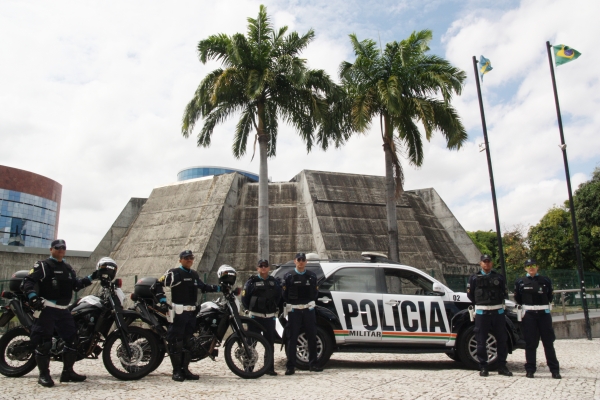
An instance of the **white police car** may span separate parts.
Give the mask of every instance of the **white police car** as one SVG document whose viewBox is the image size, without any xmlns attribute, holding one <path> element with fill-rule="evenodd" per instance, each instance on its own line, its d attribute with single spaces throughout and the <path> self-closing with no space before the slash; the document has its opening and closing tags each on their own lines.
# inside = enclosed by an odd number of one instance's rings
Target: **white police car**
<svg viewBox="0 0 600 400">
<path fill-rule="evenodd" d="M 364 252 L 362 260 L 318 260 L 308 255 L 307 269 L 315 273 L 319 280 L 319 292 L 317 300 L 317 340 L 319 365 L 324 365 L 334 352 L 403 353 L 445 353 L 451 358 L 464 364 L 469 368 L 477 369 L 476 346 L 473 329 L 467 309 L 471 303 L 465 293 L 453 291 L 432 277 L 418 269 L 392 262 L 382 254 Z M 506 323 L 509 352 L 524 344 L 519 335 L 516 315 L 513 310 L 514 303 L 507 301 Z M 302 333 L 298 340 L 297 367 L 308 368 L 308 345 L 305 337 Z M 487 342 L 490 368 L 494 368 L 497 358 L 496 338 L 490 334 Z M 273 276 L 279 279 L 296 267 L 292 261 L 280 266 L 273 272 Z M 286 322 L 281 315 L 277 325 L 278 335 L 282 336 Z"/>
</svg>

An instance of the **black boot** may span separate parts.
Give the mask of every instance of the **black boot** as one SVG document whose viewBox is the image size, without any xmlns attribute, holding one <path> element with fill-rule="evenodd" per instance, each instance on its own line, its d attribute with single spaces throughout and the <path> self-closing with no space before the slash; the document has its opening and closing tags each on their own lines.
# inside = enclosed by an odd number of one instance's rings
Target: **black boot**
<svg viewBox="0 0 600 400">
<path fill-rule="evenodd" d="M 183 353 L 182 367 L 181 369 L 183 373 L 186 380 L 199 380 L 199 375 L 193 374 L 193 373 L 189 371 L 188 367 L 191 360 L 191 354 L 188 350 Z"/>
<path fill-rule="evenodd" d="M 185 379 L 185 375 L 182 370 L 182 354 L 180 353 L 171 353 L 170 356 L 171 361 L 173 369 L 173 373 L 172 378 L 175 381 L 179 382 L 183 382 Z"/>
<path fill-rule="evenodd" d="M 50 387 L 54 386 L 54 382 L 50 375 L 49 367 L 50 361 L 50 357 L 37 354 L 35 356 L 36 361 L 39 371 L 39 376 L 38 383 L 45 387 Z"/>
<path fill-rule="evenodd" d="M 86 380 L 87 376 L 78 374 L 74 372 L 73 367 L 76 360 L 77 356 L 76 352 L 71 351 L 63 352 L 63 370 L 60 378 L 60 382 L 81 382 Z"/>
</svg>

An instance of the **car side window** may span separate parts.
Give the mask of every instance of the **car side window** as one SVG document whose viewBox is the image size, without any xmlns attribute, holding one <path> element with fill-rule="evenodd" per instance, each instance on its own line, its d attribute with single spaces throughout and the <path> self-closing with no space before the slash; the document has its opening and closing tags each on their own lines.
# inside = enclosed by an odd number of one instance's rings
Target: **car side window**
<svg viewBox="0 0 600 400">
<path fill-rule="evenodd" d="M 324 281 L 320 286 L 321 290 L 339 291 L 348 292 L 359 292 L 376 293 L 376 268 L 342 268 Z"/>
<path fill-rule="evenodd" d="M 386 288 L 388 294 L 419 295 L 438 295 L 433 290 L 433 282 L 422 275 L 408 270 L 389 268 L 384 268 Z"/>
</svg>

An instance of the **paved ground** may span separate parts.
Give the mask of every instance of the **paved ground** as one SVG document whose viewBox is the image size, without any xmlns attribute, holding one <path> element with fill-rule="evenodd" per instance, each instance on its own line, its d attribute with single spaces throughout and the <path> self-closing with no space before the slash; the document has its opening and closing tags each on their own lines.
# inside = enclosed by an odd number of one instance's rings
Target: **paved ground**
<svg viewBox="0 0 600 400">
<path fill-rule="evenodd" d="M 192 371 L 202 374 L 200 381 L 179 383 L 173 382 L 170 376 L 170 363 L 166 360 L 157 371 L 140 381 L 128 382 L 118 381 L 107 373 L 100 360 L 86 360 L 76 364 L 76 371 L 89 375 L 87 382 L 62 384 L 57 382 L 62 364 L 52 362 L 51 369 L 57 385 L 49 390 L 37 384 L 36 370 L 22 378 L 7 378 L 0 375 L 0 399 L 86 400 L 183 399 L 217 398 L 230 399 L 350 399 L 354 398 L 375 399 L 520 399 L 600 399 L 600 339 L 592 340 L 579 339 L 556 341 L 557 355 L 561 363 L 562 380 L 553 380 L 545 364 L 541 344 L 538 353 L 538 372 L 535 379 L 524 378 L 524 350 L 518 350 L 508 357 L 509 367 L 516 375 L 511 378 L 500 376 L 492 372 L 489 378 L 481 378 L 476 371 L 464 370 L 461 365 L 442 355 L 334 354 L 325 371 L 320 373 L 298 372 L 293 376 L 283 376 L 284 364 L 283 353 L 276 351 L 276 368 L 281 374 L 276 377 L 265 377 L 255 380 L 242 380 L 229 371 L 222 359 L 215 362 L 207 360 L 192 365 Z"/>
</svg>

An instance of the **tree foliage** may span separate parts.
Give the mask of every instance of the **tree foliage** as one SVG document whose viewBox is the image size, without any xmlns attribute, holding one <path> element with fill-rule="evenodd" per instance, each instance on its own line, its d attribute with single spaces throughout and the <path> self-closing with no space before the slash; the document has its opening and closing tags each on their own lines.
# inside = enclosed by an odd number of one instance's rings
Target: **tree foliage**
<svg viewBox="0 0 600 400">
<path fill-rule="evenodd" d="M 269 259 L 268 158 L 275 156 L 280 121 L 292 125 L 305 143 L 308 152 L 316 145 L 325 150 L 331 145 L 340 146 L 348 136 L 349 121 L 344 111 L 347 106 L 342 91 L 323 70 L 308 69 L 305 59 L 298 57 L 315 37 L 312 29 L 303 35 L 293 32 L 288 33 L 287 25 L 275 30 L 267 15 L 266 8 L 261 4 L 257 18 L 248 18 L 248 26 L 246 35 L 239 33 L 233 35 L 217 34 L 200 41 L 198 45 L 199 60 L 203 63 L 212 60 L 220 62 L 221 67 L 207 74 L 197 88 L 193 97 L 186 107 L 182 119 L 182 133 L 185 138 L 190 136 L 198 120 L 202 119 L 204 123 L 197 137 L 197 146 L 209 147 L 215 127 L 235 115 L 240 115 L 234 133 L 232 152 L 236 158 L 242 157 L 246 152 L 251 132 L 255 130 L 254 151 L 258 142 L 260 159 L 258 205 L 258 258 Z"/>
<path fill-rule="evenodd" d="M 560 207 L 553 207 L 544 215 L 538 224 L 530 228 L 528 234 L 528 241 L 530 248 L 530 253 L 531 257 L 535 258 L 540 266 L 545 269 L 569 269 L 576 268 L 576 259 L 573 241 L 573 234 L 570 215 L 568 209 L 564 206 Z"/>
<path fill-rule="evenodd" d="M 600 167 L 596 167 L 590 180 L 581 184 L 576 191 L 574 195 L 574 200 L 579 237 L 584 267 L 586 269 L 592 268 L 600 271 Z"/>
<path fill-rule="evenodd" d="M 421 166 L 424 158 L 423 140 L 430 140 L 435 131 L 441 132 L 449 149 L 460 149 L 468 137 L 457 112 L 451 105 L 452 95 L 461 93 L 466 74 L 439 56 L 427 54 L 432 36 L 430 29 L 411 33 L 407 39 L 387 43 L 383 49 L 372 39 L 359 40 L 354 33 L 349 36 L 356 58 L 353 63 L 345 61 L 339 66 L 339 75 L 348 97 L 352 128 L 360 132 L 368 131 L 374 119 L 379 121 L 386 166 L 386 208 L 388 227 L 389 254 L 392 260 L 398 261 L 398 232 L 395 203 L 403 190 L 403 170 L 399 159 L 405 155 L 411 165 Z"/>
<path fill-rule="evenodd" d="M 494 263 L 497 267 L 499 262 L 498 258 L 498 254 L 497 237 L 496 232 L 492 231 L 483 231 L 479 230 L 473 232 L 467 231 L 468 235 L 480 251 L 483 254 L 487 254 L 491 256 Z"/>
</svg>

